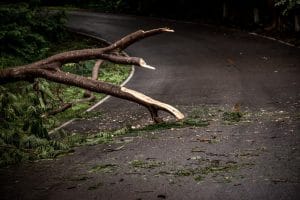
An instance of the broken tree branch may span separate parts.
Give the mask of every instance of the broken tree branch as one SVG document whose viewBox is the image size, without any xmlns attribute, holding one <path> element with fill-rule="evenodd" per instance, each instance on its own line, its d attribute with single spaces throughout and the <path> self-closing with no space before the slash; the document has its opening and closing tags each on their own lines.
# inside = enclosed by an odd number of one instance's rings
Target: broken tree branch
<svg viewBox="0 0 300 200">
<path fill-rule="evenodd" d="M 174 30 L 167 28 L 160 28 L 156 29 L 153 29 L 148 31 L 140 30 L 137 31 L 128 35 L 117 41 L 104 49 L 109 52 L 116 49 L 120 50 L 124 50 L 125 49 L 132 44 L 139 41 L 140 40 L 145 38 L 148 37 L 163 33 L 168 32 L 174 32 Z"/>
<path fill-rule="evenodd" d="M 91 91 L 87 90 L 85 90 L 83 96 L 84 98 L 67 103 L 63 103 L 60 107 L 50 111 L 45 114 L 44 116 L 55 115 L 59 113 L 63 112 L 68 109 L 79 103 L 88 102 L 95 100 L 96 97 L 95 96 Z M 97 80 L 98 79 L 100 66 L 103 62 L 103 60 L 97 60 L 94 65 L 92 71 L 92 75 L 91 79 L 93 80 Z M 61 98 L 60 100 L 63 102 Z"/>
<path fill-rule="evenodd" d="M 92 70 L 92 75 L 91 79 L 94 80 L 98 80 L 99 72 L 100 67 L 103 62 L 103 60 L 97 60 Z M 95 97 L 91 91 L 87 90 L 86 89 L 83 96 L 86 98 L 91 98 L 90 100 L 91 102 L 94 98 L 95 100 Z"/>
<path fill-rule="evenodd" d="M 128 100 L 139 104 L 147 108 L 155 122 L 160 122 L 161 120 L 158 116 L 158 111 L 161 110 L 170 113 L 179 120 L 185 118 L 182 113 L 172 106 L 153 99 L 139 92 L 119 86 L 73 74 L 64 72 L 60 70 L 63 64 L 71 62 L 77 62 L 82 60 L 99 59 L 107 60 L 116 63 L 134 65 L 151 69 L 156 69 L 148 64 L 141 58 L 133 57 L 127 57 L 120 55 L 114 55 L 116 50 L 120 51 L 126 48 L 130 45 L 144 38 L 154 35 L 166 32 L 173 32 L 173 30 L 166 28 L 160 28 L 147 31 L 140 30 L 124 37 L 120 40 L 104 48 L 88 49 L 79 50 L 64 52 L 30 64 L 22 66 L 0 70 L 0 84 L 24 80 L 31 81 L 37 78 L 44 78 L 51 81 L 68 85 L 75 86 L 94 92 L 102 93 Z M 70 105 L 65 104 L 61 109 L 67 109 Z"/>
<path fill-rule="evenodd" d="M 82 61 L 82 60 L 101 59 L 105 60 L 110 59 L 109 61 L 118 63 L 123 64 L 132 64 L 140 66 L 139 62 L 141 62 L 135 58 L 129 59 L 118 59 L 112 56 L 111 57 L 105 54 L 117 49 L 120 51 L 123 50 L 132 44 L 142 39 L 158 34 L 166 32 L 174 32 L 173 30 L 166 28 L 160 28 L 147 31 L 140 30 L 130 34 L 126 36 L 107 47 L 90 49 L 76 50 L 60 53 L 42 60 L 36 62 L 26 66 L 43 66 L 48 65 L 51 63 L 55 63 L 59 62 L 61 65 L 66 63 Z M 114 58 L 117 59 L 118 60 L 114 60 Z"/>
<path fill-rule="evenodd" d="M 73 105 L 73 103 L 64 103 L 63 105 L 56 109 L 52 110 L 48 112 L 44 115 L 42 116 L 44 117 L 52 115 L 55 115 L 64 111 L 72 107 Z"/>
</svg>

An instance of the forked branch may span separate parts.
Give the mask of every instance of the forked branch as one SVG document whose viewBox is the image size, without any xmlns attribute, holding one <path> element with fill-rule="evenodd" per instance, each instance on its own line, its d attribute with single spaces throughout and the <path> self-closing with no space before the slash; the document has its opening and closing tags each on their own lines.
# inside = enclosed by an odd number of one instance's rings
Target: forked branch
<svg viewBox="0 0 300 200">
<path fill-rule="evenodd" d="M 63 64 L 72 62 L 76 62 L 84 60 L 97 59 L 107 60 L 115 63 L 135 65 L 138 66 L 151 69 L 156 69 L 148 64 L 141 58 L 133 57 L 128 57 L 120 55 L 116 55 L 115 52 L 123 50 L 132 44 L 147 37 L 166 32 L 173 32 L 173 30 L 166 28 L 160 28 L 147 31 L 141 30 L 130 34 L 112 44 L 107 47 L 101 48 L 77 50 L 73 51 L 64 52 L 30 64 L 22 66 L 0 70 L 0 84 L 24 80 L 32 81 L 36 78 L 42 78 L 59 83 L 75 86 L 91 91 L 110 95 L 135 102 L 147 108 L 155 122 L 159 122 L 161 121 L 158 116 L 158 111 L 161 110 L 169 113 L 179 120 L 185 118 L 182 113 L 172 106 L 153 99 L 141 93 L 136 91 L 97 80 L 69 73 L 64 72 L 60 70 Z"/>
</svg>

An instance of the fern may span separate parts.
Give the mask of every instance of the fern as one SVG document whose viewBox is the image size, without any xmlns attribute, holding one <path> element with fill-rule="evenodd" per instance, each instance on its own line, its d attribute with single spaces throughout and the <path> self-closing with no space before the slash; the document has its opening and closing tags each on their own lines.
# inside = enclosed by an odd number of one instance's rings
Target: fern
<svg viewBox="0 0 300 200">
<path fill-rule="evenodd" d="M 0 167 L 3 166 L 19 163 L 20 163 L 26 160 L 30 160 L 31 155 L 19 149 L 8 149 L 0 148 L 0 153 L 1 157 L 0 162 Z"/>
<path fill-rule="evenodd" d="M 28 149 L 32 149 L 42 146 L 46 146 L 50 143 L 49 142 L 48 140 L 39 138 L 33 135 L 29 135 L 31 136 L 25 136 L 21 142 L 21 146 L 24 148 Z"/>
<path fill-rule="evenodd" d="M 49 142 L 50 146 L 51 146 L 56 150 L 68 150 L 69 148 L 69 146 L 68 145 L 58 141 L 52 140 Z"/>
</svg>

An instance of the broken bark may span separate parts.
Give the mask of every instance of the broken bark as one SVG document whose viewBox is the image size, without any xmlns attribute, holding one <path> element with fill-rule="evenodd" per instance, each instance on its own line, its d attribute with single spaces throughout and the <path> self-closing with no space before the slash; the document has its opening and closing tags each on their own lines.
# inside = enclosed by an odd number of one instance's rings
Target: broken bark
<svg viewBox="0 0 300 200">
<path fill-rule="evenodd" d="M 118 41 L 106 47 L 102 48 L 77 50 L 74 51 L 64 52 L 30 64 L 22 66 L 0 70 L 0 84 L 24 80 L 31 81 L 37 78 L 44 78 L 50 81 L 78 87 L 94 92 L 102 93 L 124 99 L 140 104 L 148 109 L 154 122 L 160 122 L 161 120 L 158 116 L 158 111 L 161 110 L 170 113 L 179 120 L 184 118 L 183 114 L 175 108 L 170 105 L 161 102 L 153 99 L 143 94 L 133 90 L 101 81 L 91 79 L 81 76 L 61 71 L 62 65 L 67 63 L 93 59 L 98 59 L 107 60 L 115 63 L 124 64 L 129 64 L 151 69 L 155 69 L 154 67 L 147 65 L 145 61 L 141 58 L 133 57 L 125 57 L 121 55 L 115 55 L 115 52 L 123 50 L 132 44 L 144 38 L 166 32 L 173 32 L 173 30 L 166 28 L 160 28 L 147 31 L 140 30 L 124 37 Z"/>
</svg>

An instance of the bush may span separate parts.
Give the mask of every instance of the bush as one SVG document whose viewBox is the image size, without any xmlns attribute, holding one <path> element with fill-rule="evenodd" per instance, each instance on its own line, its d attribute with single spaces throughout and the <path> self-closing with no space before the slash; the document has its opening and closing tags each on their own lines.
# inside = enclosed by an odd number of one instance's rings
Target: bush
<svg viewBox="0 0 300 200">
<path fill-rule="evenodd" d="M 283 15 L 286 15 L 290 13 L 290 12 L 300 8 L 300 0 L 276 0 L 275 6 L 279 7 L 282 12 Z"/>
<path fill-rule="evenodd" d="M 56 156 L 57 152 L 66 148 L 56 142 L 50 141 L 48 133 L 44 125 L 42 115 L 47 108 L 44 101 L 45 95 L 52 96 L 49 92 L 49 84 L 40 81 L 39 89 L 43 90 L 43 94 L 39 93 L 34 89 L 34 85 L 22 82 L 0 86 L 0 166 L 17 163 L 26 160 L 37 158 Z M 31 4 L 22 3 L 18 3 L 0 6 L 0 44 L 0 69 L 16 65 L 20 65 L 46 57 L 50 44 L 60 41 L 67 34 L 64 25 L 66 19 L 64 13 L 50 13 L 38 7 L 38 1 L 31 1 Z"/>
<path fill-rule="evenodd" d="M 60 40 L 65 34 L 64 24 L 66 20 L 64 13 L 51 14 L 46 10 L 42 10 L 36 6 L 32 7 L 25 3 L 19 3 L 17 4 L 11 4 L 0 7 L 0 41 L 1 45 L 0 50 L 1 61 L 12 56 L 16 56 L 16 55 L 26 62 L 30 62 L 37 59 L 44 57 L 47 52 L 49 43 Z M 2 64 L 2 68 L 7 67 Z"/>
</svg>

